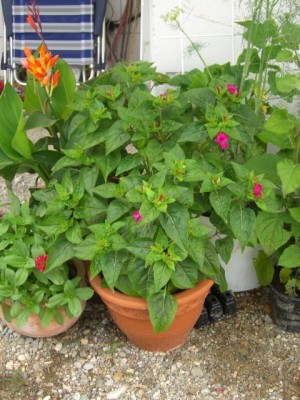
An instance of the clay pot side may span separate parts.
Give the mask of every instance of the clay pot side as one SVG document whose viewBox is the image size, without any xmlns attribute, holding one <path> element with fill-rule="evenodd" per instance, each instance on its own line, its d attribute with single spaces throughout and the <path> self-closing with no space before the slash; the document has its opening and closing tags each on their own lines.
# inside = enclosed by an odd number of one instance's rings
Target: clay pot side
<svg viewBox="0 0 300 400">
<path fill-rule="evenodd" d="M 38 338 L 42 338 L 55 336 L 61 334 L 67 330 L 76 323 L 80 316 L 71 318 L 67 315 L 63 309 L 59 310 L 63 317 L 64 321 L 63 325 L 58 324 L 54 318 L 53 318 L 48 326 L 44 328 L 41 325 L 41 321 L 38 315 L 31 313 L 28 318 L 27 322 L 21 328 L 17 328 L 16 321 L 14 318 L 11 322 L 6 321 L 3 314 L 2 308 L 0 305 L 0 319 L 2 319 L 3 323 L 15 332 L 19 333 L 20 335 L 29 337 Z M 82 311 L 84 310 L 86 302 L 82 300 Z"/>
<path fill-rule="evenodd" d="M 195 288 L 185 290 L 175 295 L 178 303 L 177 313 L 171 326 L 165 332 L 159 333 L 155 333 L 151 324 L 147 305 L 146 301 L 142 298 L 133 297 L 125 295 L 117 291 L 111 291 L 110 289 L 101 287 L 101 279 L 99 275 L 90 280 L 90 284 L 99 295 L 107 306 L 111 316 L 114 322 L 127 337 L 130 342 L 137 347 L 146 350 L 164 352 L 174 349 L 182 345 L 186 342 L 188 335 L 193 328 L 196 321 L 201 313 L 205 299 L 208 294 L 213 283 L 211 279 L 206 279 L 196 285 Z"/>
</svg>

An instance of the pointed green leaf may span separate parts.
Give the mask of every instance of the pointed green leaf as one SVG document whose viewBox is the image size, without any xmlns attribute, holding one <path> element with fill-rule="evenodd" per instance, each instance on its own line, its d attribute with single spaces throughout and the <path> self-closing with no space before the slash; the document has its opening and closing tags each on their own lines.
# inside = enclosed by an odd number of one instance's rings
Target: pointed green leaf
<svg viewBox="0 0 300 400">
<path fill-rule="evenodd" d="M 101 259 L 102 271 L 104 277 L 110 289 L 113 290 L 115 286 L 116 281 L 117 281 L 122 268 L 124 263 L 128 260 L 128 256 L 127 253 L 118 251 L 120 252 L 109 252 L 104 254 Z"/>
<path fill-rule="evenodd" d="M 255 228 L 256 221 L 256 217 L 255 213 L 252 209 L 248 208 L 242 208 L 236 205 L 232 207 L 230 214 L 230 224 L 232 229 L 235 236 L 239 241 L 241 246 L 242 252 L 249 242 Z"/>
<path fill-rule="evenodd" d="M 153 328 L 155 333 L 163 332 L 169 328 L 173 321 L 175 317 L 177 310 L 177 302 L 175 298 L 171 294 L 161 291 L 153 294 L 147 298 L 147 302 L 149 310 L 150 318 Z"/>
<path fill-rule="evenodd" d="M 271 256 L 266 255 L 263 251 L 259 251 L 258 255 L 257 256 L 254 260 L 254 264 L 259 283 L 264 286 L 269 285 L 272 281 L 274 273 L 274 268 L 273 263 L 270 257 Z"/>
<path fill-rule="evenodd" d="M 228 221 L 228 213 L 230 208 L 231 200 L 231 192 L 226 188 L 221 188 L 220 190 L 216 190 L 210 193 L 210 194 L 209 198 L 212 206 L 216 212 L 224 221 L 226 224 Z"/>
<path fill-rule="evenodd" d="M 168 237 L 176 243 L 179 247 L 185 251 L 187 251 L 188 243 L 188 233 L 189 215 L 187 209 L 183 206 L 179 204 L 174 203 L 169 205 L 167 213 L 163 213 L 161 220 L 161 224 Z"/>
</svg>

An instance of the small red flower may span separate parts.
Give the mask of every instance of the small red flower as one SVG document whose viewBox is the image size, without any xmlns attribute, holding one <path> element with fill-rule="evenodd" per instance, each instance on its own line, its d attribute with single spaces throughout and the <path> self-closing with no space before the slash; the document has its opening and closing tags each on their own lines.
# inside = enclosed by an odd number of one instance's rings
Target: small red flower
<svg viewBox="0 0 300 400">
<path fill-rule="evenodd" d="M 220 147 L 223 149 L 227 149 L 229 146 L 228 142 L 229 136 L 223 132 L 219 132 L 214 142 L 219 143 Z"/>
<path fill-rule="evenodd" d="M 133 212 L 133 216 L 135 219 L 138 224 L 142 219 L 142 217 L 139 211 L 137 210 Z"/>
<path fill-rule="evenodd" d="M 262 197 L 262 193 L 263 187 L 261 184 L 257 183 L 255 183 L 253 189 L 253 193 L 254 197 L 258 199 Z"/>
<path fill-rule="evenodd" d="M 235 86 L 231 84 L 228 84 L 227 87 L 228 91 L 230 94 L 234 94 L 238 92 L 238 86 Z"/>
<path fill-rule="evenodd" d="M 35 265 L 37 269 L 41 272 L 44 272 L 46 268 L 48 257 L 49 256 L 45 254 L 43 255 L 37 256 L 35 260 Z"/>
<path fill-rule="evenodd" d="M 2 81 L 0 81 L 0 96 L 4 88 L 4 82 Z"/>
</svg>

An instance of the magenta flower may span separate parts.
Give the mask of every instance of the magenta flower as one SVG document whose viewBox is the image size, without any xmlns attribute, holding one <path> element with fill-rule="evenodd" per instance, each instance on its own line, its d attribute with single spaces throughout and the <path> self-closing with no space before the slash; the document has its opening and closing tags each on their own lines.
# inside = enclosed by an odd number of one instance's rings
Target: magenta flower
<svg viewBox="0 0 300 400">
<path fill-rule="evenodd" d="M 35 260 L 35 265 L 37 269 L 41 272 L 44 272 L 46 268 L 48 257 L 49 256 L 45 254 L 43 255 L 37 256 Z"/>
<path fill-rule="evenodd" d="M 139 211 L 137 210 L 133 212 L 133 216 L 135 219 L 138 224 L 142 219 L 142 217 Z"/>
<path fill-rule="evenodd" d="M 262 193 L 263 187 L 261 184 L 257 183 L 255 183 L 253 189 L 253 194 L 256 199 L 257 197 L 257 199 L 262 197 Z"/>
<path fill-rule="evenodd" d="M 2 209 L 0 209 L 0 219 L 3 217 L 4 213 Z"/>
<path fill-rule="evenodd" d="M 235 86 L 231 84 L 228 84 L 227 87 L 229 93 L 234 94 L 238 92 L 238 86 Z"/>
<path fill-rule="evenodd" d="M 227 149 L 229 146 L 228 142 L 229 136 L 223 132 L 219 132 L 214 142 L 219 143 L 220 147 L 223 149 Z"/>
</svg>

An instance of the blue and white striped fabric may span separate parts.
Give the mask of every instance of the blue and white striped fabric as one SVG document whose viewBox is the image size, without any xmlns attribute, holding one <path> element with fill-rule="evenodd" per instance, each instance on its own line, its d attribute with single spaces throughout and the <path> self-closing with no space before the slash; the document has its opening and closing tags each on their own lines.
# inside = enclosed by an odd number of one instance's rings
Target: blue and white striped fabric
<svg viewBox="0 0 300 400">
<path fill-rule="evenodd" d="M 93 0 L 36 0 L 39 9 L 43 32 L 43 36 L 48 48 L 54 55 L 58 54 L 71 65 L 79 65 L 81 66 L 94 63 L 94 51 L 93 28 L 94 14 Z M 34 51 L 39 47 L 41 41 L 37 34 L 26 20 L 28 14 L 28 10 L 27 6 L 30 5 L 30 0 L 13 0 L 12 10 L 13 26 L 13 62 L 20 64 L 21 59 L 24 58 L 24 46 L 28 47 Z"/>
</svg>

